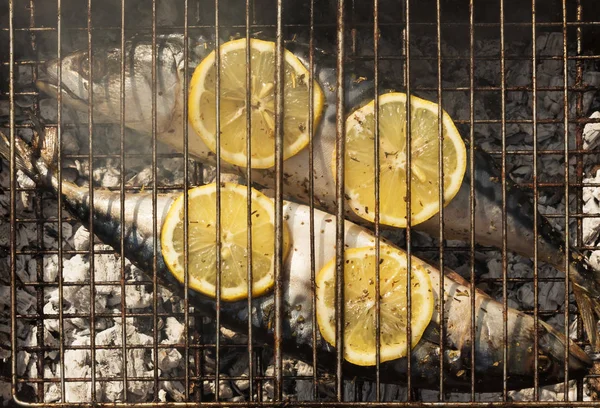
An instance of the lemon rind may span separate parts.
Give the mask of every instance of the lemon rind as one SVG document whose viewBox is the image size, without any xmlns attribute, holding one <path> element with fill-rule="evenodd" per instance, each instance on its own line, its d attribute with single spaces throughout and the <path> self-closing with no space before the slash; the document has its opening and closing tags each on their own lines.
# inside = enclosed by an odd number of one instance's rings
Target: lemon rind
<svg viewBox="0 0 600 408">
<path fill-rule="evenodd" d="M 184 284 L 185 274 L 185 269 L 177 260 L 178 254 L 173 247 L 173 232 L 177 224 L 184 221 L 179 215 L 183 206 L 183 193 L 172 202 L 161 228 L 161 252 L 168 270 L 180 283 Z M 188 269 L 188 280 L 189 288 L 211 298 L 216 298 L 216 286 L 198 278 L 197 280 Z M 264 277 L 252 284 L 252 296 L 261 296 L 269 292 L 274 287 L 274 262 L 270 271 L 266 273 Z M 234 288 L 221 287 L 221 300 L 230 302 L 248 298 L 247 281 L 243 286 Z M 275 213 L 272 200 L 252 187 L 251 192 L 251 200 L 258 203 L 269 213 L 270 219 L 274 220 Z M 198 186 L 188 190 L 188 201 L 197 196 L 213 193 L 216 189 L 216 183 Z M 247 187 L 234 183 L 221 183 L 221 191 L 229 189 L 247 199 Z M 283 259 L 287 258 L 291 247 L 289 230 L 287 224 L 283 223 Z"/>
<path fill-rule="evenodd" d="M 411 350 L 421 339 L 425 330 L 432 318 L 434 310 L 434 297 L 430 278 L 426 271 L 429 266 L 415 257 L 411 257 L 411 274 L 419 279 L 418 292 L 423 295 L 427 302 L 422 304 L 426 308 L 421 308 L 421 314 L 418 321 L 415 320 L 414 308 L 411 318 Z M 335 324 L 327 323 L 335 314 L 323 312 L 324 305 L 321 303 L 324 298 L 325 287 L 324 282 L 333 278 L 335 271 L 335 258 L 332 258 L 316 275 L 317 322 L 321 335 L 325 341 L 335 347 L 336 343 Z M 401 333 L 400 342 L 394 346 L 380 346 L 380 362 L 390 361 L 408 356 L 406 333 Z M 344 358 L 351 363 L 360 366 L 375 366 L 375 349 L 372 353 L 365 353 L 357 352 L 345 343 L 344 352 Z M 400 262 L 400 267 L 406 267 L 406 255 L 403 251 L 381 243 L 381 256 L 390 256 Z M 345 251 L 345 260 L 348 255 L 360 257 L 369 256 L 375 256 L 375 247 L 362 247 L 360 248 L 350 248 Z M 415 289 L 413 284 L 413 294 Z"/>
<path fill-rule="evenodd" d="M 216 51 L 214 50 L 202 60 L 195 70 L 190 82 L 188 100 L 188 119 L 196 134 L 213 153 L 217 153 L 216 139 L 215 135 L 208 131 L 203 123 L 200 111 L 200 97 L 205 90 L 203 80 L 209 70 L 214 64 Z M 313 129 L 317 129 L 322 116 L 325 99 L 324 94 L 317 80 L 313 78 Z M 296 155 L 309 145 L 309 133 L 306 129 L 295 142 L 290 145 L 285 145 L 283 159 L 286 160 Z M 222 159 L 229 163 L 239 167 L 246 167 L 246 153 L 230 153 L 221 146 L 220 153 Z M 309 72 L 301 61 L 290 51 L 285 48 L 284 53 L 284 60 L 292 66 L 296 72 L 301 72 L 309 77 Z M 260 169 L 272 168 L 275 164 L 275 151 L 273 155 L 266 158 L 251 157 L 251 168 Z M 252 38 L 250 40 L 251 46 L 262 52 L 275 50 L 275 42 Z M 224 43 L 219 47 L 221 54 L 228 51 L 246 47 L 246 39 L 242 38 Z"/>
<path fill-rule="evenodd" d="M 442 123 L 448 134 L 456 136 L 451 138 L 457 156 L 456 161 L 458 166 L 457 171 L 461 176 L 453 178 L 450 185 L 444 187 L 444 206 L 447 206 L 459 192 L 466 172 L 467 157 L 466 152 L 466 147 L 459 132 L 449 114 L 444 110 L 442 110 Z M 411 216 L 411 225 L 414 226 L 429 220 L 440 212 L 438 202 L 432 202 L 423 207 L 420 211 Z M 371 222 L 375 222 L 375 211 L 366 212 L 362 210 L 363 206 L 359 201 L 351 198 L 351 192 L 346 189 L 349 197 L 347 200 L 352 211 L 361 218 Z M 407 224 L 407 217 L 393 217 L 382 211 L 379 214 L 380 223 L 386 225 L 401 228 L 406 228 Z M 406 104 L 407 99 L 405 93 L 397 92 L 389 92 L 379 96 L 379 107 L 389 102 L 398 102 Z M 411 104 L 410 108 L 419 107 L 424 108 L 437 114 L 438 106 L 436 103 L 411 95 Z M 346 124 L 346 128 L 350 127 L 353 114 L 360 111 L 365 115 L 374 114 L 374 108 L 375 100 L 371 101 L 355 110 L 347 117 Z M 332 174 L 335 176 L 336 172 L 336 147 L 334 146 L 331 163 Z"/>
</svg>

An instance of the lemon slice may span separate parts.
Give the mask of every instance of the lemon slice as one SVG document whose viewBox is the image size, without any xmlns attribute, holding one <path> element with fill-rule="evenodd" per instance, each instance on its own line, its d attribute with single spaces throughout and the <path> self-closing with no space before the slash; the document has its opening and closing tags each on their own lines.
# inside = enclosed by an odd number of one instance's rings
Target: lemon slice
<svg viewBox="0 0 600 408">
<path fill-rule="evenodd" d="M 233 183 L 223 183 L 221 189 L 221 299 L 228 301 L 240 300 L 248 297 L 247 270 L 247 187 Z M 188 223 L 189 287 L 210 297 L 216 297 L 217 256 L 216 222 L 216 184 L 214 183 L 188 190 Z M 273 202 L 260 192 L 252 189 L 251 202 L 252 226 L 252 296 L 259 296 L 270 290 L 274 283 L 274 239 L 275 235 Z M 184 202 L 182 193 L 171 205 L 161 231 L 161 249 L 165 262 L 169 269 L 180 282 L 184 283 Z M 283 233 L 284 259 L 290 249 L 288 226 L 284 223 Z"/>
<path fill-rule="evenodd" d="M 406 202 L 407 198 L 406 175 L 406 143 L 407 131 L 406 108 L 406 93 L 387 93 L 379 97 L 380 223 L 402 228 L 407 226 Z M 422 223 L 440 211 L 439 198 L 439 168 L 438 105 L 416 97 L 411 98 L 411 225 Z M 375 222 L 375 209 L 374 100 L 350 114 L 346 121 L 345 182 L 345 192 L 351 208 L 357 215 L 371 222 Z M 466 149 L 462 138 L 448 114 L 443 111 L 443 137 L 444 205 L 448 204 L 459 191 L 466 169 Z M 335 176 L 335 151 L 332 158 L 332 169 Z"/>
<path fill-rule="evenodd" d="M 344 281 L 344 358 L 354 364 L 363 366 L 376 365 L 376 303 L 375 299 L 376 261 L 375 247 L 346 249 L 345 254 Z M 408 354 L 406 327 L 407 327 L 407 258 L 404 252 L 382 244 L 380 252 L 380 361 L 383 362 L 403 357 Z M 424 264 L 413 258 L 411 277 L 411 329 L 412 347 L 417 344 L 430 321 L 434 310 L 434 297 L 429 276 Z M 316 278 L 317 320 L 322 337 L 335 347 L 335 257 L 319 271 Z"/>
<path fill-rule="evenodd" d="M 223 43 L 220 48 L 221 63 L 220 78 L 220 114 L 221 148 L 220 152 L 222 159 L 232 164 L 242 167 L 246 167 L 246 38 Z M 251 38 L 251 90 L 250 94 L 251 124 L 251 168 L 269 168 L 275 166 L 275 43 Z M 288 50 L 284 50 L 284 81 L 283 156 L 284 160 L 293 156 L 306 147 L 309 142 L 308 120 L 309 116 L 309 72 L 298 58 Z M 216 75 L 215 52 L 214 50 L 196 68 L 191 81 L 189 96 L 189 120 L 196 132 L 209 148 L 216 153 Z M 314 81 L 313 93 L 314 121 L 315 129 L 320 119 L 324 103 L 324 95 L 318 83 Z"/>
</svg>

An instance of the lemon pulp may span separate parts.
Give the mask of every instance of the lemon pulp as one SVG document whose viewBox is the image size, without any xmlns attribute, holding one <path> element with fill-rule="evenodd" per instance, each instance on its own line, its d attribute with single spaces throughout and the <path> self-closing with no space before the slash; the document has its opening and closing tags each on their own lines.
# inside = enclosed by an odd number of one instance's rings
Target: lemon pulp
<svg viewBox="0 0 600 408">
<path fill-rule="evenodd" d="M 345 253 L 344 274 L 344 358 L 354 364 L 363 366 L 376 365 L 376 265 L 377 261 L 374 247 L 346 249 Z M 408 319 L 407 300 L 407 258 L 404 252 L 386 245 L 381 244 L 380 256 L 380 361 L 383 362 L 407 356 L 408 352 L 406 327 Z M 412 346 L 417 344 L 431 319 L 434 307 L 434 299 L 427 267 L 413 257 L 411 275 L 411 330 Z M 317 291 L 317 319 L 320 331 L 324 339 L 335 347 L 336 342 L 335 329 L 336 325 L 335 310 L 335 259 L 332 260 L 320 270 L 316 277 Z"/>
<path fill-rule="evenodd" d="M 220 155 L 226 162 L 245 168 L 247 160 L 246 139 L 246 90 L 246 39 L 240 39 L 223 43 L 220 48 Z M 251 74 L 250 102 L 251 120 L 250 139 L 252 168 L 269 168 L 275 166 L 275 43 L 251 38 L 250 43 Z M 309 72 L 299 59 L 288 50 L 284 50 L 284 69 L 283 156 L 284 160 L 295 155 L 309 144 Z M 212 51 L 197 67 L 191 80 L 189 96 L 189 119 L 195 131 L 209 148 L 216 153 L 217 149 L 216 130 L 217 125 L 216 110 L 216 74 L 215 51 Z M 313 81 L 314 126 L 316 127 L 323 111 L 324 97 L 321 88 L 317 82 Z"/>
<path fill-rule="evenodd" d="M 226 301 L 233 301 L 246 298 L 248 294 L 247 192 L 247 187 L 233 183 L 223 183 L 220 190 L 221 198 L 221 298 Z M 189 287 L 210 297 L 216 297 L 217 258 L 216 209 L 216 184 L 214 183 L 188 190 L 188 259 Z M 251 202 L 252 232 L 252 295 L 259 296 L 269 291 L 274 283 L 274 240 L 275 234 L 273 201 L 252 188 Z M 182 193 L 172 204 L 166 217 L 161 232 L 161 247 L 163 257 L 168 268 L 180 282 L 184 282 L 184 202 Z M 286 223 L 283 227 L 283 238 L 284 258 L 289 251 L 289 234 Z"/>
<path fill-rule="evenodd" d="M 406 202 L 409 198 L 407 192 L 407 172 L 408 164 L 406 147 L 407 131 L 407 112 L 406 93 L 390 93 L 379 96 L 379 115 L 380 223 L 398 227 L 407 227 Z M 425 221 L 440 212 L 439 193 L 439 152 L 438 105 L 416 97 L 411 97 L 410 109 L 411 113 L 411 226 Z M 345 192 L 351 208 L 357 215 L 371 222 L 375 222 L 375 127 L 374 100 L 347 116 L 346 125 L 345 176 Z M 442 141 L 444 205 L 448 204 L 459 191 L 466 169 L 466 149 L 462 138 L 448 114 L 443 111 L 442 120 Z M 335 151 L 332 160 L 332 169 L 335 176 Z"/>
</svg>

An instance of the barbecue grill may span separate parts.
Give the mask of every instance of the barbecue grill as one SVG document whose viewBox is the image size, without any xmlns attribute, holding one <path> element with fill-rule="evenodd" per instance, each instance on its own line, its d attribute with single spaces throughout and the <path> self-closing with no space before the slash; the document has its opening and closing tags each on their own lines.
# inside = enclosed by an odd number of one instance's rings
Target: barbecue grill
<svg viewBox="0 0 600 408">
<path fill-rule="evenodd" d="M 286 41 L 300 36 L 311 46 L 310 71 L 316 43 L 336 51 L 338 81 L 336 112 L 337 135 L 344 133 L 344 76 L 361 64 L 374 66 L 376 93 L 383 92 L 388 78 L 402 85 L 402 90 L 440 103 L 452 116 L 473 155 L 475 148 L 489 151 L 502 169 L 502 175 L 532 189 L 534 205 L 564 234 L 565 240 L 597 262 L 600 173 L 600 150 L 594 145 L 600 127 L 600 67 L 600 5 L 593 0 L 499 0 L 347 1 L 187 0 L 25 1 L 9 0 L 0 7 L 0 131 L 30 141 L 32 132 L 27 110 L 60 133 L 59 175 L 80 184 L 125 193 L 145 190 L 157 194 L 232 176 L 190 159 L 187 152 L 175 153 L 156 142 L 156 91 L 153 98 L 151 146 L 136 146 L 124 125 L 109 125 L 94 118 L 91 109 L 82 116 L 35 88 L 39 67 L 51 58 L 60 58 L 77 49 L 92 50 L 107 44 L 122 47 L 131 36 L 182 32 L 188 39 L 199 33 L 220 38 L 250 37 L 258 32 L 274 38 L 280 51 Z M 271 346 L 253 338 L 252 332 L 233 332 L 221 326 L 221 318 L 188 304 L 188 297 L 162 288 L 153 270 L 141 271 L 120 255 L 125 249 L 103 246 L 64 209 L 61 201 L 39 190 L 18 173 L 14 163 L 0 163 L 0 278 L 2 282 L 0 301 L 1 400 L 6 404 L 37 406 L 224 405 L 262 406 L 429 405 L 460 406 L 518 405 L 537 406 L 594 406 L 600 373 L 595 366 L 585 378 L 567 379 L 561 384 L 524 390 L 508 390 L 506 377 L 500 393 L 478 393 L 474 376 L 470 393 L 455 393 L 441 379 L 438 390 L 424 390 L 411 379 L 393 384 L 381 383 L 377 367 L 375 379 L 344 376 L 341 350 L 329 374 L 317 369 L 316 352 L 310 362 L 287 357 L 277 336 L 281 329 L 281 286 L 275 285 L 275 341 Z M 447 241 L 441 222 L 438 236 L 425 236 L 409 227 L 402 234 L 374 225 L 375 234 L 404 245 L 408 253 L 427 259 L 441 268 L 454 267 L 475 287 L 484 289 L 500 301 L 550 323 L 594 355 L 584 332 L 567 279 L 538 262 L 511 254 L 506 248 L 489 248 L 476 245 L 472 216 L 470 242 Z M 274 170 L 278 246 L 282 240 L 282 202 L 285 192 L 281 157 L 283 120 L 276 127 L 278 162 Z M 338 269 L 342 266 L 344 242 L 342 222 L 338 223 Z M 91 60 L 89 70 L 103 70 L 101 58 Z M 343 177 L 343 155 L 338 156 L 338 177 Z M 343 205 L 338 204 L 338 221 L 344 217 Z M 276 278 L 281 272 L 282 262 L 276 262 Z M 557 68 L 551 76 L 545 69 L 551 65 Z M 345 191 L 336 190 L 339 204 Z M 275 111 L 283 112 L 282 97 Z M 506 235 L 506 224 L 497 233 Z"/>
</svg>

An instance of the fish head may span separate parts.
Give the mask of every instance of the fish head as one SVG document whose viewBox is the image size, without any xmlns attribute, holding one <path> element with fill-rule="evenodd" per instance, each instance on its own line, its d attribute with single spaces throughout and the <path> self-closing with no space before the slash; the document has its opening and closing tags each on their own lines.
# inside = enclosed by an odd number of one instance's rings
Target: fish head
<svg viewBox="0 0 600 408">
<path fill-rule="evenodd" d="M 93 106 L 93 119 L 95 123 L 120 123 L 123 105 L 124 125 L 131 129 L 151 135 L 154 111 L 158 133 L 164 132 L 171 124 L 177 109 L 182 109 L 185 92 L 183 88 L 183 50 L 181 44 L 170 38 L 157 39 L 156 48 L 145 38 L 126 43 L 124 59 L 120 47 L 96 47 L 91 54 L 86 50 L 70 53 L 59 59 L 48 61 L 41 69 L 42 74 L 36 85 L 44 92 L 56 98 L 60 92 L 62 103 L 80 112 L 87 113 L 89 104 Z"/>
<path fill-rule="evenodd" d="M 102 58 L 93 58 L 91 66 L 88 50 L 72 52 L 61 59 L 54 59 L 47 62 L 42 66 L 41 72 L 46 76 L 36 82 L 37 87 L 44 92 L 56 98 L 60 89 L 62 102 L 78 110 L 87 110 L 90 94 L 90 89 L 94 89 L 94 97 L 101 100 L 106 98 L 110 89 L 111 75 L 120 72 L 119 53 L 114 50 L 106 50 Z"/>
<path fill-rule="evenodd" d="M 538 372 L 544 383 L 554 383 L 564 380 L 565 368 L 568 368 L 571 379 L 579 373 L 585 374 L 592 365 L 592 361 L 585 351 L 576 344 L 566 338 L 563 334 L 558 332 L 545 322 L 538 320 Z M 568 349 L 568 356 L 564 355 Z M 564 366 L 566 361 L 568 362 L 567 367 Z M 568 348 L 566 348 L 566 342 L 568 342 Z"/>
</svg>

